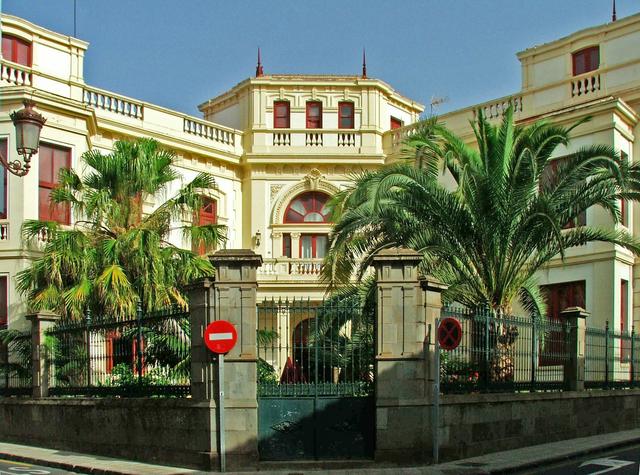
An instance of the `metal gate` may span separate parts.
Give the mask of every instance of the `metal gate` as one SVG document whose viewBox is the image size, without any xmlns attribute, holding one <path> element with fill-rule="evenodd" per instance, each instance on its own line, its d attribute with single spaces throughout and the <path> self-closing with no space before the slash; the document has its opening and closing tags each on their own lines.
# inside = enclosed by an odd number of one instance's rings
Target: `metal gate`
<svg viewBox="0 0 640 475">
<path fill-rule="evenodd" d="M 302 301 L 265 301 L 258 305 L 258 397 L 259 451 L 261 460 L 346 459 L 362 459 L 372 457 L 374 448 L 373 345 L 374 313 L 363 311 L 358 302 L 353 299 L 329 299 L 320 302 Z"/>
</svg>

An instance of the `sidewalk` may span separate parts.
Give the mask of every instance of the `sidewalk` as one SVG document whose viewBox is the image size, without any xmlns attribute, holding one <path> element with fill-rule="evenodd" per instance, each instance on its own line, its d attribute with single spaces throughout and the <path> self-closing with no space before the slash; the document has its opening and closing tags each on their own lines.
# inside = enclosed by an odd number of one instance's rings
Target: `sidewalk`
<svg viewBox="0 0 640 475">
<path fill-rule="evenodd" d="M 556 442 L 496 453 L 430 466 L 406 467 L 373 467 L 369 463 L 367 468 L 333 469 L 310 469 L 300 468 L 302 464 L 291 463 L 289 467 L 283 463 L 281 470 L 264 470 L 249 472 L 227 472 L 231 475 L 262 475 L 266 474 L 283 475 L 310 473 L 317 475 L 326 474 L 355 475 L 359 474 L 376 475 L 390 475 L 399 473 L 409 475 L 449 475 L 502 474 L 556 463 L 588 454 L 640 443 L 640 429 L 632 430 Z M 111 475 L 169 475 L 206 473 L 187 469 L 154 465 L 111 458 L 5 443 L 0 443 L 0 459 L 4 459 L 31 463 L 84 473 Z"/>
</svg>

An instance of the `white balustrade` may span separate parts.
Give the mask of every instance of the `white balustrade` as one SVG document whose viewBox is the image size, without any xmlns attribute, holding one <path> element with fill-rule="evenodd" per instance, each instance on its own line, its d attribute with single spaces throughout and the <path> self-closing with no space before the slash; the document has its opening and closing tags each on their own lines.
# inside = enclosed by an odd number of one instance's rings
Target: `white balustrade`
<svg viewBox="0 0 640 475">
<path fill-rule="evenodd" d="M 482 110 L 484 117 L 488 119 L 496 119 L 502 117 L 503 115 L 510 106 L 513 106 L 513 112 L 516 114 L 523 111 L 523 100 L 522 96 L 515 96 L 503 99 L 502 99 L 492 103 L 481 105 L 477 108 Z M 476 110 L 474 110 L 474 119 L 477 114 Z"/>
<path fill-rule="evenodd" d="M 578 78 L 571 81 L 571 96 L 574 97 L 588 95 L 594 95 L 594 93 L 601 90 L 601 85 L 600 74 L 596 73 Z"/>
<path fill-rule="evenodd" d="M 230 145 L 235 145 L 235 132 L 221 128 L 212 123 L 202 120 L 193 118 L 185 117 L 183 124 L 183 129 L 186 133 L 198 136 L 217 142 Z"/>
<path fill-rule="evenodd" d="M 83 94 L 83 102 L 93 107 L 125 116 L 143 120 L 143 107 L 142 103 L 133 101 L 120 96 L 89 88 L 85 88 Z"/>
<path fill-rule="evenodd" d="M 32 73 L 29 69 L 6 61 L 2 61 L 0 72 L 0 76 L 2 80 L 20 86 L 32 86 Z"/>
<path fill-rule="evenodd" d="M 37 242 L 42 245 L 46 244 L 50 239 L 50 234 L 51 234 L 47 228 L 41 228 L 37 236 Z"/>
<path fill-rule="evenodd" d="M 323 259 L 292 259 L 290 263 L 290 267 L 289 271 L 290 275 L 302 276 L 305 275 L 319 275 L 321 270 Z"/>
<path fill-rule="evenodd" d="M 9 239 L 9 223 L 7 222 L 2 222 L 4 223 L 0 223 L 0 241 L 8 241 Z"/>
<path fill-rule="evenodd" d="M 291 133 L 287 132 L 275 132 L 271 135 L 273 135 L 273 145 L 276 146 L 290 146 L 291 144 Z"/>
<path fill-rule="evenodd" d="M 268 280 L 282 278 L 286 279 L 292 276 L 307 276 L 317 280 L 322 268 L 323 259 L 309 259 L 280 257 L 278 258 L 264 259 L 262 266 L 258 271 L 258 275 L 263 279 Z"/>
<path fill-rule="evenodd" d="M 356 147 L 356 134 L 352 132 L 339 132 L 338 135 L 338 147 Z"/>
<path fill-rule="evenodd" d="M 314 147 L 323 145 L 323 133 L 319 132 L 308 132 L 304 135 L 306 135 L 305 140 L 305 145 L 308 146 Z"/>
<path fill-rule="evenodd" d="M 417 128 L 417 124 L 412 124 L 407 126 L 396 129 L 392 131 L 392 148 L 397 149 L 402 145 L 405 140 L 411 136 L 416 133 Z"/>
</svg>

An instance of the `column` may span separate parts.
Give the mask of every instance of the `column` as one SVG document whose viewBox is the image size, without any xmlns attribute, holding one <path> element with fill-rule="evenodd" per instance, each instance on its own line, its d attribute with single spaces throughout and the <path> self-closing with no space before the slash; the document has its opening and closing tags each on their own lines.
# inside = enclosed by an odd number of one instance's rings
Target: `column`
<svg viewBox="0 0 640 475">
<path fill-rule="evenodd" d="M 31 323 L 32 351 L 32 386 L 33 390 L 32 395 L 35 398 L 48 397 L 49 381 L 49 366 L 47 363 L 47 350 L 44 344 L 46 332 L 53 327 L 60 318 L 57 314 L 47 311 L 40 311 L 36 313 L 25 316 Z"/>
<path fill-rule="evenodd" d="M 292 259 L 297 259 L 301 257 L 300 248 L 300 241 L 301 233 L 297 232 L 293 233 L 291 233 L 291 255 Z"/>
<path fill-rule="evenodd" d="M 567 351 L 569 358 L 566 362 L 564 368 L 564 381 L 566 390 L 575 391 L 584 391 L 585 369 L 586 320 L 591 314 L 579 307 L 570 307 L 560 313 L 561 318 L 566 322 L 568 328 Z"/>
<path fill-rule="evenodd" d="M 227 320 L 235 326 L 238 336 L 237 344 L 224 358 L 225 454 L 228 469 L 254 467 L 258 459 L 257 442 L 258 433 L 257 420 L 257 375 L 256 338 L 257 322 L 256 301 L 257 281 L 256 270 L 262 263 L 262 257 L 250 250 L 219 250 L 209 257 L 215 268 L 215 279 L 207 279 L 192 286 L 190 290 L 190 303 L 192 342 L 192 395 L 194 399 L 212 402 L 212 413 L 216 410 L 218 402 L 218 359 L 204 345 L 203 336 L 204 330 L 209 323 L 216 320 Z M 211 422 L 211 469 L 218 468 L 217 420 L 214 416 Z"/>
<path fill-rule="evenodd" d="M 428 344 L 428 322 L 434 322 L 439 316 L 442 285 L 432 280 L 423 281 L 422 288 L 418 276 L 418 265 L 422 257 L 421 253 L 407 249 L 396 248 L 380 251 L 372 261 L 376 270 L 378 299 L 376 353 L 376 460 L 398 462 L 409 460 L 427 460 L 431 453 L 430 447 L 431 433 L 429 429 L 431 404 L 430 373 L 438 374 L 433 368 L 430 372 Z"/>
</svg>

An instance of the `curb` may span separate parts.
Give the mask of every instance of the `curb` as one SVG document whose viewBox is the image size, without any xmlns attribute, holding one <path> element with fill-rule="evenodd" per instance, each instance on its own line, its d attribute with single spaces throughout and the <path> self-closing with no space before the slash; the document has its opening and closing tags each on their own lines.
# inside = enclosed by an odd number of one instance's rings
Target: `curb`
<svg viewBox="0 0 640 475">
<path fill-rule="evenodd" d="M 71 471 L 83 474 L 108 475 L 131 475 L 137 473 L 134 471 L 121 471 L 109 469 L 96 468 L 86 464 L 78 464 L 54 461 L 27 456 L 16 455 L 4 452 L 0 452 L 0 459 L 45 466 L 53 468 Z M 177 475 L 184 473 L 181 468 L 180 470 L 173 472 Z M 190 470 L 185 468 L 184 470 Z"/>
<path fill-rule="evenodd" d="M 636 437 L 629 440 L 605 443 L 596 447 L 578 450 L 564 455 L 552 456 L 542 460 L 529 462 L 492 470 L 479 468 L 477 472 L 472 471 L 466 472 L 470 475 L 493 475 L 510 474 L 531 468 L 538 468 L 556 464 L 561 462 L 574 460 L 586 455 L 595 454 L 609 451 L 614 449 L 627 447 L 633 445 L 640 444 L 640 437 Z M 445 464 L 448 468 L 455 466 L 458 462 L 455 461 Z"/>
<path fill-rule="evenodd" d="M 523 463 L 495 469 L 463 466 L 464 461 L 473 459 L 463 459 L 442 464 L 417 467 L 394 467 L 398 469 L 407 468 L 445 471 L 458 470 L 466 475 L 495 475 L 510 474 L 529 469 L 544 467 L 571 460 L 587 455 L 605 452 L 615 449 L 640 444 L 640 437 L 636 437 L 626 440 L 607 443 L 595 447 L 578 450 L 564 455 L 553 456 L 540 460 Z M 0 459 L 45 466 L 58 469 L 67 470 L 79 473 L 101 475 L 131 475 L 137 473 L 133 470 L 126 471 L 93 467 L 87 464 L 78 464 L 42 459 L 36 457 L 17 455 L 0 451 Z M 393 467 L 378 468 L 363 468 L 361 473 L 370 473 L 374 474 L 379 470 L 383 473 Z M 180 468 L 176 467 L 175 475 L 192 471 L 192 469 Z M 346 469 L 351 473 L 358 468 Z M 296 470 L 295 473 L 307 473 L 304 471 Z M 272 473 L 282 473 L 282 470 L 276 470 Z M 271 473 L 267 470 L 265 474 Z M 317 472 L 322 473 L 323 469 Z"/>
</svg>

